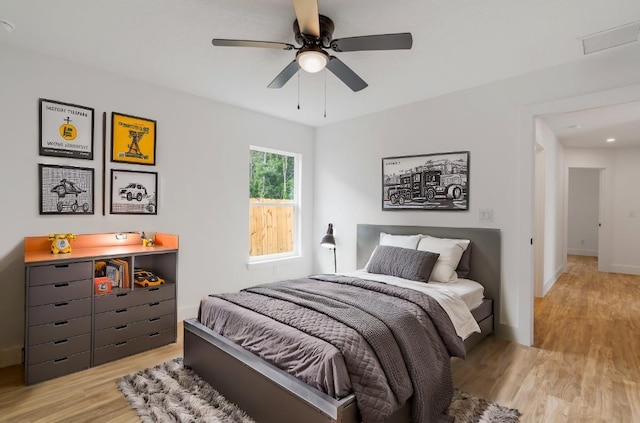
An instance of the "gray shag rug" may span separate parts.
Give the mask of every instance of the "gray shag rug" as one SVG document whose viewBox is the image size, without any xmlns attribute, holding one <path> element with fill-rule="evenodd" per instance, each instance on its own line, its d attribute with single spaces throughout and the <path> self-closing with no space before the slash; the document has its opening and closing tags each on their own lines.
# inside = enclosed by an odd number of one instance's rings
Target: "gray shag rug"
<svg viewBox="0 0 640 423">
<path fill-rule="evenodd" d="M 246 413 L 228 401 L 190 369 L 184 367 L 182 358 L 178 358 L 121 378 L 117 382 L 118 387 L 143 422 L 218 423 L 256 423 Z M 518 410 L 507 408 L 470 395 L 456 389 L 452 402 L 447 412 L 455 423 L 517 423 L 521 414 Z"/>
</svg>

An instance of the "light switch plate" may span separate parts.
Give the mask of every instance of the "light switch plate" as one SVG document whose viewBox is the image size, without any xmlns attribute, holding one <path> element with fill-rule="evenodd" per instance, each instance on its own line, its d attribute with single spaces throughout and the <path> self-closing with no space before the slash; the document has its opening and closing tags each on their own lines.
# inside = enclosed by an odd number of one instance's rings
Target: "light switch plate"
<svg viewBox="0 0 640 423">
<path fill-rule="evenodd" d="M 479 221 L 485 223 L 489 223 L 493 222 L 493 210 L 491 209 L 483 209 L 479 211 Z"/>
</svg>

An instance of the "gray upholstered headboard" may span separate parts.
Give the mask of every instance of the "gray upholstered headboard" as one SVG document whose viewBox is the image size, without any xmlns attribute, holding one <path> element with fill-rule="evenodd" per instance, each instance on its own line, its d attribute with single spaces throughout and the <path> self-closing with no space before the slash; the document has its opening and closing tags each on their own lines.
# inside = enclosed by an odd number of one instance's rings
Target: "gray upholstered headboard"
<svg viewBox="0 0 640 423">
<path fill-rule="evenodd" d="M 479 228 L 457 228 L 410 226 L 379 225 L 357 224 L 357 268 L 364 268 L 371 254 L 379 242 L 380 232 L 397 235 L 422 234 L 445 238 L 458 238 L 471 240 L 470 274 L 468 278 L 481 283 L 485 288 L 485 297 L 494 299 L 494 319 L 496 323 L 500 322 L 499 312 L 500 308 L 501 276 L 501 235 L 499 229 Z"/>
</svg>

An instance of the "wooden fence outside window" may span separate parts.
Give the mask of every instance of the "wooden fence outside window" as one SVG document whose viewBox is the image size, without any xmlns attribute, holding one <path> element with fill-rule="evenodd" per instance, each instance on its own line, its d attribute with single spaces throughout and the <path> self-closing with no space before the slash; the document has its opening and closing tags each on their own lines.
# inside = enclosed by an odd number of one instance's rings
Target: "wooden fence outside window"
<svg viewBox="0 0 640 423">
<path fill-rule="evenodd" d="M 273 254 L 278 254 L 292 252 L 294 248 L 295 203 L 289 200 L 256 199 L 254 198 L 250 200 L 250 212 L 249 253 L 251 257 Z M 260 203 L 270 203 L 261 206 Z"/>
</svg>

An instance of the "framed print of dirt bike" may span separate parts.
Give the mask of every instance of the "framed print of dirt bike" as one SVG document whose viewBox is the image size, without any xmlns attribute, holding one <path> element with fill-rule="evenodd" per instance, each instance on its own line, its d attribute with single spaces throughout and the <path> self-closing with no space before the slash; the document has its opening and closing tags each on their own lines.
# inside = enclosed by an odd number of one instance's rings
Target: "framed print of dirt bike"
<svg viewBox="0 0 640 423">
<path fill-rule="evenodd" d="M 40 215 L 51 214 L 94 214 L 94 169 L 77 167 L 43 164 L 39 164 L 40 200 Z"/>
</svg>

